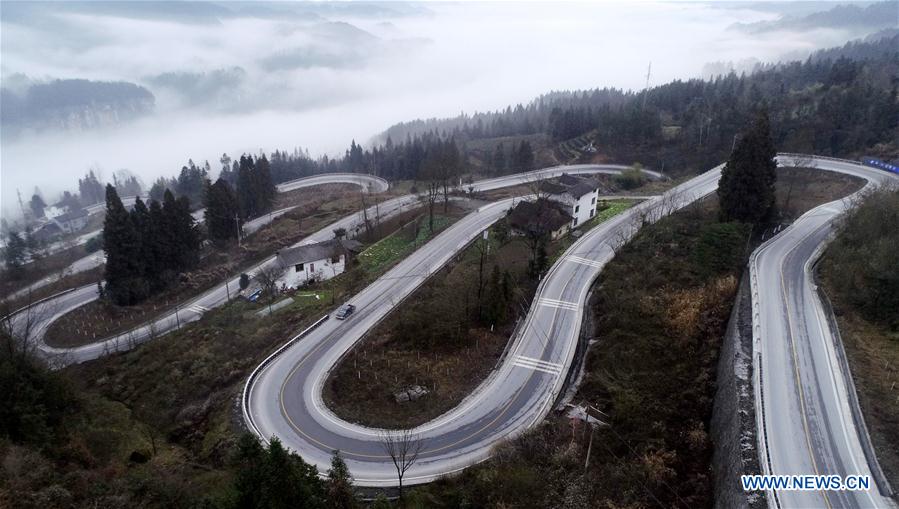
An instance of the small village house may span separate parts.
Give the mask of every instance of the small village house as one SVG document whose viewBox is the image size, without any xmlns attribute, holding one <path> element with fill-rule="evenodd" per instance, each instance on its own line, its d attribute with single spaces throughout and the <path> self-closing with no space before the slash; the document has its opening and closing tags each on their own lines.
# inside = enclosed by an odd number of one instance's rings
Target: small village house
<svg viewBox="0 0 899 509">
<path fill-rule="evenodd" d="M 565 235 L 570 231 L 573 218 L 564 210 L 565 206 L 556 202 L 546 199 L 539 199 L 535 201 L 521 201 L 511 210 L 508 216 L 508 223 L 513 234 L 527 236 L 537 236 L 548 235 L 552 241 Z"/>
<path fill-rule="evenodd" d="M 49 220 L 54 223 L 64 232 L 68 234 L 74 233 L 82 230 L 87 224 L 89 217 L 88 212 L 84 209 L 80 209 L 57 215 Z"/>
<path fill-rule="evenodd" d="M 594 180 L 564 174 L 558 179 L 558 183 L 543 182 L 540 187 L 541 194 L 547 198 L 564 206 L 566 213 L 572 217 L 571 228 L 575 228 L 588 221 L 595 215 L 598 195 L 598 185 Z"/>
<path fill-rule="evenodd" d="M 276 257 L 277 265 L 283 272 L 277 283 L 280 288 L 298 288 L 312 281 L 323 281 L 334 277 L 344 272 L 352 257 L 362 249 L 362 244 L 354 240 L 338 239 L 333 239 L 323 242 L 295 247 L 279 251 Z"/>
</svg>

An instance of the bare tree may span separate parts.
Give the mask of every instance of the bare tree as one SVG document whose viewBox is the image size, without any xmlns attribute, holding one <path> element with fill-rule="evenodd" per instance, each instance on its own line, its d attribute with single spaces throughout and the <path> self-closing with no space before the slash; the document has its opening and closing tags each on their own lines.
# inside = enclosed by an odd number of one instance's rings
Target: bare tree
<svg viewBox="0 0 899 509">
<path fill-rule="evenodd" d="M 429 215 L 429 231 L 433 233 L 434 229 L 434 210 L 436 201 L 440 193 L 440 183 L 437 181 L 429 181 L 425 191 L 422 195 L 421 198 L 427 202 Z"/>
<path fill-rule="evenodd" d="M 366 197 L 367 191 L 365 190 L 360 191 L 361 210 L 363 222 L 363 226 L 365 227 L 367 237 L 370 239 L 372 238 L 372 225 L 369 219 L 368 214 L 368 206 L 366 201 Z"/>
<path fill-rule="evenodd" d="M 473 245 L 479 254 L 479 268 L 478 277 L 477 300 L 477 312 L 478 318 L 481 318 L 483 285 L 483 273 L 485 257 L 489 252 L 490 244 L 488 240 L 489 229 L 483 232 L 479 239 L 476 239 Z"/>
<path fill-rule="evenodd" d="M 413 434 L 411 430 L 406 429 L 398 431 L 387 431 L 382 434 L 382 446 L 391 459 L 397 471 L 399 494 L 401 505 L 403 501 L 403 479 L 407 471 L 415 464 L 421 451 L 423 442 L 416 434 Z"/>
<path fill-rule="evenodd" d="M 59 306 L 52 301 L 42 302 L 34 301 L 30 291 L 26 299 L 28 304 L 16 311 L 11 309 L 9 300 L 0 304 L 0 335 L 3 339 L 3 347 L 0 351 L 0 355 L 8 356 L 17 362 L 39 357 L 38 346 L 40 342 L 40 330 L 47 326 L 45 322 L 59 311 Z M 61 367 L 66 364 L 65 356 L 61 355 L 47 360 L 50 366 Z"/>
<path fill-rule="evenodd" d="M 546 186 L 544 186 L 545 179 L 541 177 L 541 173 L 537 172 L 531 172 L 533 173 L 523 174 L 521 178 L 524 184 L 534 199 L 539 201 L 542 199 L 548 198 L 549 194 Z"/>
<path fill-rule="evenodd" d="M 797 177 L 793 174 L 788 180 L 788 184 L 787 191 L 784 202 L 780 208 L 780 213 L 781 217 L 790 215 L 790 203 L 794 186 Z M 816 164 L 812 156 L 803 154 L 793 158 L 791 166 L 798 168 L 805 168 L 812 169 L 816 168 Z"/>
<path fill-rule="evenodd" d="M 278 267 L 274 265 L 262 268 L 254 274 L 254 279 L 259 286 L 268 297 L 269 313 L 271 315 L 273 302 L 277 294 L 277 284 L 282 274 L 282 270 Z"/>
</svg>

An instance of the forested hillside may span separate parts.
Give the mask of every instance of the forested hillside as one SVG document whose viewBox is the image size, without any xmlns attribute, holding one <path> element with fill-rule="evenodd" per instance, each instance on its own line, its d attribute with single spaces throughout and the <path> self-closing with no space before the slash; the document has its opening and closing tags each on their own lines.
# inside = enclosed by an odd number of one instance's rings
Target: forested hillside
<svg viewBox="0 0 899 509">
<path fill-rule="evenodd" d="M 4 128 L 14 134 L 25 129 L 38 130 L 52 128 L 75 129 L 79 130 L 112 125 L 150 113 L 153 109 L 155 101 L 153 94 L 147 89 L 132 83 L 91 81 L 82 79 L 68 79 L 27 85 L 21 92 L 6 87 L 2 87 L 2 121 Z"/>
<path fill-rule="evenodd" d="M 637 162 L 678 173 L 701 171 L 725 159 L 741 126 L 746 125 L 756 108 L 765 107 L 770 111 L 774 139 L 781 150 L 850 157 L 868 153 L 891 159 L 899 154 L 896 142 L 899 113 L 896 97 L 899 62 L 899 34 L 868 42 L 851 42 L 843 47 L 817 52 L 805 61 L 762 66 L 750 75 L 728 75 L 709 80 L 680 80 L 639 92 L 604 89 L 556 92 L 536 98 L 533 102 L 499 111 L 441 119 L 418 120 L 393 126 L 380 136 L 379 141 L 415 140 L 431 133 L 453 138 L 463 146 L 473 140 L 547 133 L 557 142 L 592 131 L 599 153 L 614 161 Z M 382 174 L 382 167 L 377 160 L 363 166 Z"/>
</svg>

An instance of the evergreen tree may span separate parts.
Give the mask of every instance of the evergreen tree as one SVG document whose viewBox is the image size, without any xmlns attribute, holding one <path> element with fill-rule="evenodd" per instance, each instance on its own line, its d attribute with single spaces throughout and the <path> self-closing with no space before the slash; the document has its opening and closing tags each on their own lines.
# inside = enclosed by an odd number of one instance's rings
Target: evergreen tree
<svg viewBox="0 0 899 509">
<path fill-rule="evenodd" d="M 325 492 L 323 483 L 318 477 L 316 468 L 306 463 L 297 455 L 287 451 L 277 438 L 273 438 L 267 450 L 252 435 L 246 434 L 239 441 L 237 454 L 235 459 L 237 470 L 235 485 L 237 495 L 234 506 L 239 509 L 308 509 L 325 507 Z"/>
<path fill-rule="evenodd" d="M 509 297 L 507 294 L 509 293 L 508 286 L 509 282 L 504 279 L 509 273 L 502 274 L 498 265 L 494 265 L 488 285 L 487 292 L 487 306 L 485 314 L 486 323 L 491 324 L 498 324 L 502 323 L 506 320 L 507 316 Z"/>
<path fill-rule="evenodd" d="M 161 202 L 163 199 L 165 191 L 173 187 L 171 183 L 164 177 L 159 177 L 153 184 L 148 192 L 149 199 L 154 201 Z"/>
<path fill-rule="evenodd" d="M 139 235 L 129 213 L 123 205 L 114 187 L 109 183 L 106 188 L 106 216 L 104 220 L 103 238 L 106 255 L 105 276 L 107 283 L 107 292 L 116 304 L 129 305 L 137 302 L 147 295 L 146 282 L 142 276 L 141 248 Z"/>
<path fill-rule="evenodd" d="M 208 160 L 203 167 L 199 167 L 190 159 L 187 166 L 182 167 L 175 186 L 179 197 L 186 196 L 191 204 L 198 204 L 202 203 L 205 188 L 208 182 L 209 165 Z"/>
<path fill-rule="evenodd" d="M 494 153 L 492 163 L 495 173 L 503 173 L 507 167 L 505 149 L 501 141 L 496 147 Z"/>
<path fill-rule="evenodd" d="M 226 241 L 237 237 L 237 226 L 234 219 L 239 215 L 239 208 L 236 197 L 227 181 L 220 177 L 214 184 L 207 186 L 205 201 L 205 221 L 209 239 L 215 242 Z"/>
<path fill-rule="evenodd" d="M 16 276 L 20 275 L 21 269 L 25 262 L 27 246 L 24 240 L 18 232 L 10 231 L 8 235 L 8 240 L 4 250 L 4 262 L 8 271 L 12 274 Z"/>
<path fill-rule="evenodd" d="M 255 169 L 253 177 L 253 191 L 256 196 L 257 210 L 257 216 L 270 211 L 274 201 L 276 190 L 272 180 L 271 174 L 270 163 L 264 154 L 256 159 Z"/>
<path fill-rule="evenodd" d="M 232 168 L 232 159 L 226 154 L 228 153 L 223 153 L 219 161 L 221 162 L 222 168 L 220 173 L 219 178 L 223 180 L 233 187 L 236 183 L 236 179 L 237 175 Z"/>
<path fill-rule="evenodd" d="M 757 116 L 753 124 L 737 143 L 722 172 L 717 193 L 720 201 L 721 219 L 726 222 L 733 221 L 756 224 L 769 217 L 775 202 L 776 163 L 775 159 L 776 151 L 771 135 L 767 113 L 762 111 Z"/>
<path fill-rule="evenodd" d="M 335 451 L 326 483 L 328 503 L 329 507 L 336 509 L 353 509 L 359 506 L 358 502 L 355 495 L 350 474 L 346 464 L 340 455 L 340 451 Z"/>
<path fill-rule="evenodd" d="M 35 218 L 41 218 L 45 216 L 45 212 L 46 204 L 39 194 L 34 194 L 29 202 L 29 206 Z"/>
<path fill-rule="evenodd" d="M 535 158 L 533 150 L 530 144 L 527 140 L 523 140 L 514 154 L 514 169 L 520 172 L 529 171 L 535 169 Z"/>
<path fill-rule="evenodd" d="M 131 220 L 134 225 L 136 231 L 139 239 L 141 256 L 137 261 L 140 266 L 140 274 L 149 286 L 149 281 L 158 269 L 155 262 L 155 258 L 152 255 L 151 247 L 155 241 L 152 236 L 151 222 L 149 210 L 141 199 L 137 197 L 133 208 L 130 213 Z"/>
<path fill-rule="evenodd" d="M 91 204 L 98 203 L 104 199 L 104 188 L 102 184 L 96 176 L 93 170 L 91 169 L 84 179 L 79 179 L 79 192 L 82 204 Z"/>
<path fill-rule="evenodd" d="M 242 155 L 239 161 L 237 191 L 238 200 L 241 217 L 245 219 L 255 217 L 259 208 L 257 201 L 257 196 L 255 192 L 254 177 L 255 164 L 252 156 Z"/>
<path fill-rule="evenodd" d="M 69 209 L 67 210 L 73 211 L 81 208 L 81 204 L 77 197 L 73 195 L 68 191 L 64 191 L 61 199 L 56 205 L 62 207 Z"/>
<path fill-rule="evenodd" d="M 157 290 L 164 288 L 173 276 L 173 269 L 171 265 L 171 247 L 172 237 L 166 226 L 166 218 L 161 203 L 155 200 L 151 200 L 149 206 L 149 233 L 150 243 L 145 245 L 146 255 L 150 261 L 149 265 L 153 269 L 147 273 L 152 289 Z"/>
<path fill-rule="evenodd" d="M 199 252 L 201 241 L 199 233 L 194 219 L 190 212 L 190 200 L 185 196 L 176 199 L 174 217 L 176 247 L 178 246 L 175 256 L 176 266 L 179 270 L 186 270 L 193 269 L 199 263 Z"/>
</svg>

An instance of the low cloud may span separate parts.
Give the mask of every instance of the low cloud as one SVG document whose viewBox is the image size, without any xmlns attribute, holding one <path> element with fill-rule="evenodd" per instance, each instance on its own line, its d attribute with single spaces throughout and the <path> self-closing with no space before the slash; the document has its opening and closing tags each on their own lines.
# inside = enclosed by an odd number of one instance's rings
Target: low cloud
<svg viewBox="0 0 899 509">
<path fill-rule="evenodd" d="M 2 15 L 2 85 L 21 93 L 30 85 L 68 79 L 131 83 L 152 93 L 154 108 L 137 117 L 81 130 L 42 130 L 12 139 L 4 128 L 0 204 L 4 216 L 15 210 L 15 189 L 29 192 L 37 184 L 49 195 L 74 188 L 78 177 L 94 164 L 108 172 L 127 167 L 148 182 L 157 176 L 174 174 L 187 159 L 217 161 L 220 155 L 302 146 L 314 153 L 340 154 L 352 138 L 363 142 L 397 121 L 506 107 L 552 90 L 608 86 L 642 89 L 648 64 L 652 62 L 651 84 L 698 76 L 717 70 L 746 68 L 746 62 L 771 62 L 787 52 L 807 53 L 817 48 L 842 44 L 858 31 L 838 28 L 747 34 L 727 28 L 737 23 L 775 22 L 782 17 L 770 4 L 736 4 L 725 9 L 714 3 L 603 3 L 593 4 L 519 3 L 431 4 L 397 3 L 130 2 L 64 3 L 4 3 Z"/>
</svg>

